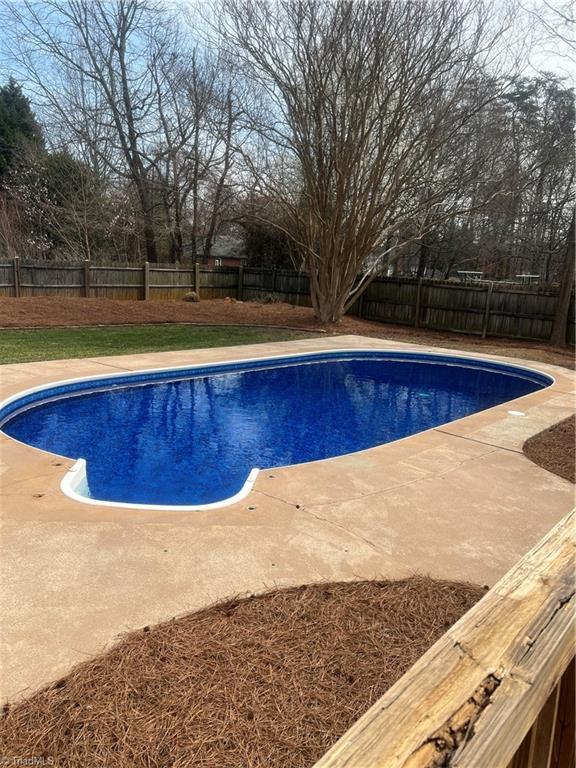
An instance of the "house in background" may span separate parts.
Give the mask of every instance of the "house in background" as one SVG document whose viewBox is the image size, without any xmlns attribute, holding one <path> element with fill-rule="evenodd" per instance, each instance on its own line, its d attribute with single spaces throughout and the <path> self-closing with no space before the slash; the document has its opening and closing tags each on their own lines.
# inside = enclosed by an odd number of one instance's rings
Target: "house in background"
<svg viewBox="0 0 576 768">
<path fill-rule="evenodd" d="M 203 241 L 200 237 L 197 244 L 198 254 L 197 259 L 193 259 L 210 268 L 217 267 L 237 267 L 245 263 L 246 255 L 244 241 L 242 238 L 222 235 L 214 238 L 211 249 L 210 255 L 207 259 L 203 254 Z"/>
</svg>

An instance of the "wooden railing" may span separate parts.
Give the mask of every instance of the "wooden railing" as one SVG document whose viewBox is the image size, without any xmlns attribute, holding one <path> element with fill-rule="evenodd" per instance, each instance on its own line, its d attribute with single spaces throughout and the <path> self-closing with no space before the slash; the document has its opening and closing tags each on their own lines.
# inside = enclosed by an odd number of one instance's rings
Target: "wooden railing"
<svg viewBox="0 0 576 768">
<path fill-rule="evenodd" d="M 575 555 L 575 513 L 564 518 L 462 618 L 316 763 L 315 768 L 574 768 L 574 685 L 576 564 Z"/>
</svg>

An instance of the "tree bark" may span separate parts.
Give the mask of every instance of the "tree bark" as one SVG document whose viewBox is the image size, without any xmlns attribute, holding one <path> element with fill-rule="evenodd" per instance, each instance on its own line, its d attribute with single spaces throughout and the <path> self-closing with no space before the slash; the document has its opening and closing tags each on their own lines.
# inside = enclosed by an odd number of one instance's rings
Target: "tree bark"
<svg viewBox="0 0 576 768">
<path fill-rule="evenodd" d="M 204 245 L 204 257 L 207 262 L 211 255 L 211 251 L 223 197 L 226 182 L 230 167 L 231 157 L 231 148 L 232 134 L 234 119 L 232 104 L 232 92 L 228 91 L 226 102 L 226 126 L 224 139 L 225 145 L 223 164 L 222 169 L 217 184 L 213 204 L 210 222 Z"/>
<path fill-rule="evenodd" d="M 157 255 L 155 229 L 154 224 L 148 189 L 142 184 L 138 184 L 138 192 L 142 210 L 142 219 L 144 240 L 146 252 L 146 260 L 151 263 L 156 263 L 158 260 Z"/>
<path fill-rule="evenodd" d="M 560 287 L 550 341 L 553 346 L 566 346 L 566 335 L 572 292 L 574 287 L 575 269 L 575 245 L 576 211 L 573 213 L 571 223 L 568 232 L 565 256 L 562 272 L 560 279 Z"/>
</svg>

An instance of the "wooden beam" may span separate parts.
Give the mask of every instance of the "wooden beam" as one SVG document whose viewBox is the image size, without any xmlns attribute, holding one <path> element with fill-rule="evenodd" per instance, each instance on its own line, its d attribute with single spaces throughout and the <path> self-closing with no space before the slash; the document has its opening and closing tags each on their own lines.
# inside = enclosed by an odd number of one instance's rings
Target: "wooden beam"
<svg viewBox="0 0 576 768">
<path fill-rule="evenodd" d="M 490 311 L 491 301 L 493 290 L 494 284 L 490 283 L 487 290 L 485 308 L 483 322 L 482 334 L 482 338 L 486 338 L 488 331 L 489 325 Z"/>
<path fill-rule="evenodd" d="M 558 710 L 550 768 L 575 768 L 576 764 L 576 667 L 574 658 L 562 678 L 560 686 L 560 692 L 558 706 Z"/>
<path fill-rule="evenodd" d="M 463 617 L 318 761 L 315 768 L 434 768 L 445 765 L 455 768 L 503 768 L 510 763 L 574 655 L 573 641 L 576 589 L 574 568 L 575 546 L 575 515 L 574 511 L 562 520 L 525 556 Z"/>
<path fill-rule="evenodd" d="M 243 298 L 244 274 L 244 267 L 241 262 L 238 268 L 237 289 L 237 300 L 242 302 Z"/>
<path fill-rule="evenodd" d="M 420 323 L 421 307 L 421 303 L 422 285 L 423 281 L 422 278 L 418 278 L 417 288 L 415 305 L 414 314 L 414 327 L 419 329 Z"/>
<path fill-rule="evenodd" d="M 560 689 L 560 682 L 552 692 L 537 718 L 531 730 L 530 747 L 526 768 L 551 768 L 551 761 L 553 741 L 557 717 Z"/>
<path fill-rule="evenodd" d="M 150 296 L 150 275 L 149 262 L 145 261 L 143 265 L 143 300 L 149 300 Z"/>
<path fill-rule="evenodd" d="M 84 297 L 90 297 L 90 269 L 91 265 L 89 259 L 85 259 L 83 267 L 83 289 Z"/>
<path fill-rule="evenodd" d="M 20 297 L 20 268 L 19 257 L 15 257 L 13 260 L 13 273 L 14 295 L 16 298 Z"/>
</svg>

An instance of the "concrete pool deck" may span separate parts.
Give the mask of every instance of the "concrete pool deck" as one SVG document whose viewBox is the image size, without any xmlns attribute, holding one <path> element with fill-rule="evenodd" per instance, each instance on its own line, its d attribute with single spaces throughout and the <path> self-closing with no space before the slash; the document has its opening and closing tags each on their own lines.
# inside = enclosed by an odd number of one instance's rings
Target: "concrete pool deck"
<svg viewBox="0 0 576 768">
<path fill-rule="evenodd" d="M 528 361 L 439 349 L 356 336 L 344 336 L 237 347 L 6 365 L 0 367 L 0 400 L 32 387 L 76 377 L 285 354 L 340 349 L 404 349 L 499 360 L 549 373 L 557 380 L 549 388 L 397 442 L 330 460 L 260 472 L 251 495 L 234 505 L 216 510 L 188 512 L 135 510 L 87 505 L 63 496 L 59 486 L 63 475 L 74 462 L 32 449 L 0 434 L 2 536 L 0 699 L 14 699 L 66 673 L 72 665 L 107 648 L 119 633 L 199 608 L 226 597 L 281 586 L 329 580 L 400 578 L 416 572 L 443 578 L 491 585 L 574 506 L 574 485 L 532 464 L 521 452 L 525 439 L 574 412 L 575 374 L 567 369 Z M 523 411 L 524 416 L 510 415 L 511 410 Z"/>
</svg>

